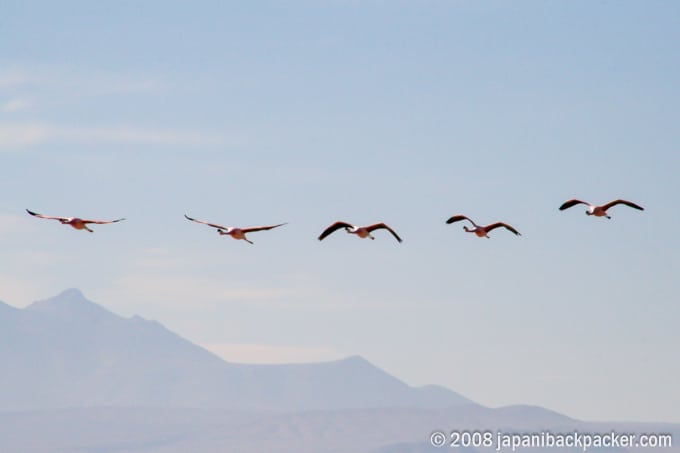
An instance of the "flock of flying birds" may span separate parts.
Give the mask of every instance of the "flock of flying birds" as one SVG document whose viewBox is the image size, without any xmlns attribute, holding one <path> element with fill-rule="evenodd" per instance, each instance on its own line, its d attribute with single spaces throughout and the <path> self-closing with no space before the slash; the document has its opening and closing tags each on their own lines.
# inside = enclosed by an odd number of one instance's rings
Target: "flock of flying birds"
<svg viewBox="0 0 680 453">
<path fill-rule="evenodd" d="M 371 233 L 376 230 L 384 229 L 390 232 L 399 243 L 403 241 L 392 228 L 383 222 L 365 226 L 357 226 L 341 221 L 336 221 L 325 229 L 318 238 L 319 242 L 336 231 L 344 228 L 348 234 L 353 234 L 361 238 L 376 239 Z M 190 221 L 206 225 L 216 229 L 219 235 L 228 235 L 237 240 L 244 240 L 249 243 L 254 244 L 246 237 L 247 233 L 269 230 L 285 225 L 286 223 L 272 225 L 241 228 L 237 227 L 230 227 L 192 218 L 185 214 L 185 218 Z M 641 206 L 626 200 L 620 199 L 614 200 L 602 205 L 594 205 L 578 199 L 569 199 L 560 206 L 558 210 L 564 210 L 579 204 L 587 205 L 586 215 L 590 216 L 612 218 L 606 213 L 611 207 L 622 204 L 638 210 L 645 210 Z M 458 214 L 449 218 L 445 223 L 450 224 L 466 220 L 471 223 L 471 228 L 463 226 L 464 232 L 473 233 L 478 237 L 484 237 L 489 238 L 488 233 L 497 228 L 502 227 L 518 236 L 521 235 L 516 229 L 504 222 L 497 222 L 484 226 L 478 225 L 467 216 Z M 75 229 L 93 232 L 87 225 L 91 224 L 109 224 L 119 222 L 126 219 L 122 218 L 108 221 L 84 219 L 76 217 L 62 217 L 42 215 L 27 209 L 28 214 L 39 218 L 56 220 L 65 225 L 69 225 Z"/>
</svg>

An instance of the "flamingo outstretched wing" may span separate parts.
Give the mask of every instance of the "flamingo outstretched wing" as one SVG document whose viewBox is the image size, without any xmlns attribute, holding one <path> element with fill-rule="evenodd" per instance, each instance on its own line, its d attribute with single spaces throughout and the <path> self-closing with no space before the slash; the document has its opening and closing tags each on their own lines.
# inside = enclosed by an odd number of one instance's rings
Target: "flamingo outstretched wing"
<svg viewBox="0 0 680 453">
<path fill-rule="evenodd" d="M 379 223 L 371 225 L 370 225 L 366 227 L 367 231 L 371 232 L 378 229 L 385 229 L 389 231 L 395 238 L 398 242 L 402 243 L 402 239 L 398 236 L 396 232 L 387 225 L 384 223 Z"/>
<path fill-rule="evenodd" d="M 343 228 L 354 228 L 354 226 L 348 223 L 340 221 L 336 221 L 336 222 L 327 227 L 320 235 L 318 238 L 319 242 L 337 230 Z"/>
<path fill-rule="evenodd" d="M 499 227 L 503 227 L 510 231 L 516 235 L 521 236 L 521 235 L 516 229 L 509 225 L 505 223 L 501 222 L 498 222 L 494 223 L 484 227 L 484 229 L 488 232 L 489 232 Z"/>
</svg>

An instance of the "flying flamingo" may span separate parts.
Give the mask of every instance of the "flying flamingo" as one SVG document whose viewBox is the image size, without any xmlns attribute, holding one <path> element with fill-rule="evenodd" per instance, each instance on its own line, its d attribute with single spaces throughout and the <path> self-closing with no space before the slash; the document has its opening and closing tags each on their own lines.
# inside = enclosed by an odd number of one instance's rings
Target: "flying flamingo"
<svg viewBox="0 0 680 453">
<path fill-rule="evenodd" d="M 337 221 L 325 229 L 318 238 L 319 241 L 323 240 L 327 236 L 339 229 L 344 228 L 348 234 L 354 234 L 361 238 L 366 238 L 368 237 L 373 240 L 375 239 L 371 233 L 372 232 L 379 229 L 386 229 L 395 237 L 398 242 L 402 242 L 402 239 L 389 226 L 384 223 L 378 223 L 366 226 L 355 226 L 345 222 Z"/>
<path fill-rule="evenodd" d="M 86 225 L 91 224 L 108 224 L 126 220 L 122 218 L 110 221 L 81 219 L 77 217 L 64 217 L 48 216 L 36 213 L 26 209 L 27 212 L 31 215 L 39 218 L 57 220 L 62 224 L 69 225 L 75 229 L 80 230 L 86 230 L 91 233 L 94 232 Z"/>
<path fill-rule="evenodd" d="M 260 226 L 244 228 L 228 227 L 199 220 L 190 217 L 185 214 L 185 218 L 196 223 L 204 224 L 217 229 L 217 232 L 221 235 L 229 235 L 233 238 L 239 240 L 244 240 L 252 245 L 254 243 L 246 237 L 246 233 L 273 229 L 286 224 L 284 223 L 268 226 Z"/>
<path fill-rule="evenodd" d="M 477 225 L 476 223 L 466 216 L 462 215 L 454 215 L 447 220 L 446 223 L 449 224 L 463 220 L 467 220 L 472 224 L 473 228 L 469 228 L 466 226 L 463 227 L 464 230 L 469 233 L 474 233 L 478 237 L 483 237 L 490 238 L 488 235 L 489 232 L 499 227 L 503 227 L 510 231 L 516 235 L 520 236 L 521 234 L 515 229 L 511 226 L 507 224 L 502 222 L 498 222 L 484 226 Z"/>
<path fill-rule="evenodd" d="M 559 210 L 564 210 L 579 204 L 587 205 L 587 210 L 584 212 L 589 216 L 612 218 L 607 213 L 608 209 L 619 204 L 623 204 L 632 208 L 639 210 L 644 210 L 644 208 L 627 200 L 619 199 L 611 201 L 603 205 L 598 206 L 576 199 L 570 199 L 560 206 Z"/>
</svg>

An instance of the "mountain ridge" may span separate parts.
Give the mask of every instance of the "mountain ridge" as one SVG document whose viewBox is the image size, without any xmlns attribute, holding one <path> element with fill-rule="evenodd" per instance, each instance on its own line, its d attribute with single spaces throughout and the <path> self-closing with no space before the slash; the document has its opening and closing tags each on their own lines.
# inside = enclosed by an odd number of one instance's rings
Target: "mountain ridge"
<svg viewBox="0 0 680 453">
<path fill-rule="evenodd" d="M 291 364 L 242 364 L 229 362 L 170 331 L 160 323 L 135 316 L 124 318 L 89 300 L 78 289 L 70 288 L 53 297 L 35 302 L 23 309 L 0 310 L 0 343 L 14 347 L 0 347 L 0 360 L 9 365 L 6 373 L 0 375 L 0 388 L 13 388 L 12 392 L 0 393 L 0 410 L 104 406 L 190 407 L 227 409 L 288 411 L 353 409 L 387 407 L 415 407 L 436 408 L 475 403 L 450 390 L 436 386 L 412 387 L 357 355 L 330 362 Z"/>
</svg>

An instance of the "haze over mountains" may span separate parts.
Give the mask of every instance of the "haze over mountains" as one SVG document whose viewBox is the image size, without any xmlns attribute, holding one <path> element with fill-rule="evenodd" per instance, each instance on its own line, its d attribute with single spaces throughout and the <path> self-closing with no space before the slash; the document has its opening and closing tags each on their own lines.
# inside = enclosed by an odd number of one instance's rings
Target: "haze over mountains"
<svg viewBox="0 0 680 453">
<path fill-rule="evenodd" d="M 249 365 L 228 363 L 215 355 L 165 329 L 161 324 L 136 317 L 125 319 L 86 299 L 79 290 L 69 289 L 50 299 L 36 302 L 22 310 L 0 303 L 0 361 L 7 365 L 6 372 L 0 374 L 0 388 L 13 388 L 13 392 L 0 392 L 0 409 L 14 410 L 101 406 L 184 407 L 290 411 L 398 407 L 434 408 L 470 404 L 469 400 L 443 387 L 433 386 L 412 388 L 357 356 L 334 362 L 284 365 Z"/>
<path fill-rule="evenodd" d="M 539 407 L 517 406 L 495 409 L 483 407 L 446 388 L 437 386 L 411 387 L 357 356 L 328 363 L 277 365 L 249 365 L 229 363 L 164 328 L 160 323 L 136 317 L 125 319 L 88 300 L 77 289 L 71 289 L 20 310 L 0 302 L 0 360 L 4 364 L 0 376 L 0 451 L 23 452 L 84 451 L 118 452 L 291 452 L 414 453 L 434 451 L 428 439 L 435 429 L 522 432 L 549 430 L 553 432 L 608 432 L 667 432 L 680 437 L 680 425 L 612 424 L 582 422 Z M 642 449 L 618 449 L 598 451 L 634 452 Z M 480 452 L 484 449 L 464 448 L 465 453 Z M 532 448 L 533 453 L 551 450 Z M 582 449 L 560 449 L 566 453 Z"/>
</svg>

